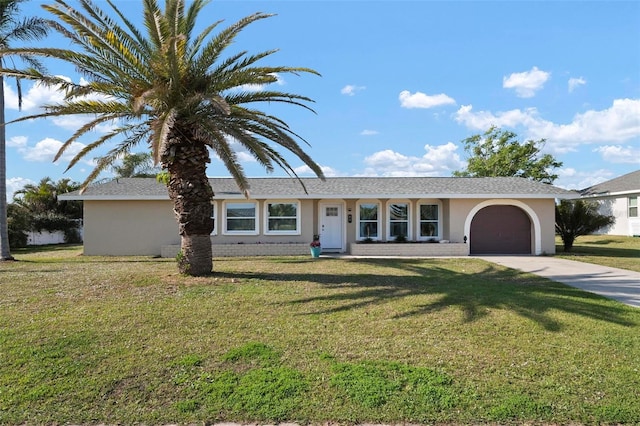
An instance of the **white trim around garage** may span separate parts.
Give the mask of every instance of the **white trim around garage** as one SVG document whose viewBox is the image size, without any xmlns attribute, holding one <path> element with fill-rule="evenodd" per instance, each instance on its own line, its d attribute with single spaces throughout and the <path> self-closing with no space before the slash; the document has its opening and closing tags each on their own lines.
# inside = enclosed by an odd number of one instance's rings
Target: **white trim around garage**
<svg viewBox="0 0 640 426">
<path fill-rule="evenodd" d="M 510 205 L 518 207 L 525 211 L 531 220 L 534 228 L 534 255 L 542 255 L 542 237 L 540 220 L 534 210 L 526 204 L 518 200 L 512 199 L 491 199 L 482 202 L 473 207 L 465 219 L 464 230 L 464 235 L 471 239 L 470 233 L 471 223 L 477 212 L 486 207 L 494 205 Z M 470 239 L 466 242 L 470 245 Z"/>
</svg>

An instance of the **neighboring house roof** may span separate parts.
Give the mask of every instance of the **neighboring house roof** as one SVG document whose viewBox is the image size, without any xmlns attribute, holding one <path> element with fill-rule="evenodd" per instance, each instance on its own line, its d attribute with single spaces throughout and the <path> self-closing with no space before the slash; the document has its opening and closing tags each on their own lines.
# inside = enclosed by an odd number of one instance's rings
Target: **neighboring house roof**
<svg viewBox="0 0 640 426">
<path fill-rule="evenodd" d="M 578 192 L 584 197 L 590 197 L 607 196 L 622 195 L 630 193 L 640 193 L 640 170 L 638 170 L 624 175 L 604 182 L 584 189 Z"/>
<path fill-rule="evenodd" d="M 251 199 L 292 199 L 316 198 L 333 199 L 394 198 L 570 198 L 576 198 L 580 195 L 575 192 L 522 178 L 513 177 L 466 178 L 458 177 L 332 177 L 323 181 L 317 178 L 301 178 L 308 192 L 307 194 L 296 178 L 249 178 Z M 105 183 L 91 186 L 81 195 L 77 191 L 58 197 L 67 200 L 164 200 L 169 199 L 165 185 L 157 182 L 154 178 L 121 178 Z M 213 199 L 245 199 L 232 178 L 209 178 L 210 182 L 215 194 Z"/>
</svg>

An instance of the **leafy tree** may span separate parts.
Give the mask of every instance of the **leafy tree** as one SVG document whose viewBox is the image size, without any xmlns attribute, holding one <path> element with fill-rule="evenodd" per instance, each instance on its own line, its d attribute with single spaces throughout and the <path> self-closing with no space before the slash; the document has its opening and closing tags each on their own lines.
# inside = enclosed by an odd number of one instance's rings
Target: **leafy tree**
<svg viewBox="0 0 640 426">
<path fill-rule="evenodd" d="M 199 34 L 193 34 L 197 18 L 207 4 L 207 0 L 193 0 L 187 9 L 184 0 L 166 0 L 163 11 L 156 0 L 143 0 L 144 28 L 137 28 L 112 1 L 107 2 L 118 19 L 112 19 L 89 0 L 80 1 L 81 11 L 69 6 L 62 0 L 56 0 L 54 5 L 43 6 L 67 26 L 59 32 L 73 44 L 70 49 L 41 48 L 15 49 L 17 53 L 31 54 L 62 59 L 74 65 L 89 82 L 82 85 L 32 71 L 16 74 L 61 87 L 67 95 L 63 104 L 45 106 L 45 112 L 28 118 L 91 114 L 94 118 L 64 143 L 56 158 L 60 157 L 72 143 L 102 123 L 118 122 L 114 129 L 93 142 L 71 160 L 70 168 L 92 150 L 114 140 L 115 146 L 97 160 L 97 165 L 84 182 L 84 188 L 103 170 L 141 143 L 148 144 L 155 162 L 168 172 L 168 193 L 174 205 L 181 242 L 180 271 L 192 275 L 204 275 L 212 272 L 212 256 L 210 239 L 213 190 L 205 173 L 210 149 L 220 158 L 245 195 L 249 194 L 249 184 L 232 144 L 237 142 L 271 173 L 277 165 L 297 177 L 294 169 L 272 143 L 286 149 L 312 169 L 320 178 L 324 178 L 321 168 L 301 149 L 299 141 L 306 142 L 282 120 L 258 109 L 255 104 L 284 103 L 312 110 L 308 105 L 313 100 L 300 95 L 272 90 L 270 85 L 282 74 L 318 73 L 312 69 L 281 66 L 258 66 L 257 62 L 271 56 L 277 50 L 270 50 L 251 55 L 246 52 L 227 53 L 227 49 L 244 28 L 271 15 L 256 13 L 218 31 L 221 21 L 211 23 Z M 260 87 L 255 92 L 245 87 Z"/>
<path fill-rule="evenodd" d="M 602 228 L 613 224 L 616 219 L 612 216 L 602 215 L 598 213 L 598 206 L 597 202 L 585 200 L 562 200 L 556 205 L 555 212 L 555 226 L 556 232 L 562 239 L 565 253 L 571 251 L 576 238 L 582 235 L 588 235 Z"/>
<path fill-rule="evenodd" d="M 30 230 L 30 217 L 27 211 L 21 206 L 15 203 L 9 203 L 7 206 L 7 224 L 9 245 L 15 248 L 27 246 L 28 236 L 26 232 Z"/>
<path fill-rule="evenodd" d="M 160 172 L 159 168 L 155 166 L 151 153 L 147 152 L 143 152 L 141 153 L 128 153 L 123 156 L 121 164 L 116 164 L 111 167 L 117 178 L 146 177 L 155 177 Z"/>
<path fill-rule="evenodd" d="M 47 21 L 43 19 L 35 17 L 20 19 L 18 18 L 20 4 L 25 0 L 0 0 L 0 66 L 4 67 L 8 60 L 18 59 L 33 67 L 42 69 L 41 64 L 30 55 L 21 53 L 9 54 L 6 52 L 14 42 L 35 40 L 45 36 L 49 28 Z M 0 73 L 0 260 L 13 260 L 10 251 L 10 244 L 8 232 L 8 221 L 6 179 L 6 140 L 5 117 L 4 75 Z M 19 108 L 22 103 L 22 95 L 20 79 L 16 78 L 16 82 Z"/>
<path fill-rule="evenodd" d="M 9 204 L 8 215 L 9 237 L 13 246 L 17 247 L 26 245 L 26 231 L 64 231 L 66 242 L 80 242 L 78 228 L 79 224 L 78 219 L 82 219 L 82 203 L 78 201 L 58 201 L 58 195 L 79 189 L 80 185 L 65 178 L 54 183 L 49 177 L 45 177 L 37 184 L 28 184 L 14 194 L 13 203 Z"/>
<path fill-rule="evenodd" d="M 452 175 L 462 177 L 485 177 L 500 176 L 509 177 L 513 176 L 525 178 L 545 183 L 552 184 L 558 176 L 553 174 L 553 170 L 562 166 L 563 162 L 558 162 L 549 154 L 540 155 L 546 140 L 542 139 L 537 141 L 529 140 L 523 143 L 519 142 L 515 133 L 493 126 L 482 135 L 477 134 L 463 140 L 465 150 L 469 155 L 468 164 L 466 170 L 456 171 Z"/>
<path fill-rule="evenodd" d="M 58 201 L 58 195 L 74 191 L 80 188 L 80 184 L 73 182 L 67 178 L 60 179 L 58 182 L 53 182 L 48 176 L 41 179 L 37 185 L 32 184 L 28 184 L 14 193 L 14 203 L 23 207 L 32 215 L 44 215 L 52 213 L 72 219 L 82 219 L 82 203 L 79 201 Z"/>
</svg>

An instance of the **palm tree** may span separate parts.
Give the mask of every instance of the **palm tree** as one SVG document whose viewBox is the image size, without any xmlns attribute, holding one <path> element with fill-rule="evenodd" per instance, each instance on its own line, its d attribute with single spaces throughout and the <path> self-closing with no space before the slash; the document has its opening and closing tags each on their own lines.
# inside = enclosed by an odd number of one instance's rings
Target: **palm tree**
<svg viewBox="0 0 640 426">
<path fill-rule="evenodd" d="M 287 160 L 270 142 L 286 149 L 310 167 L 319 178 L 324 178 L 321 168 L 301 149 L 299 141 L 307 143 L 282 120 L 252 106 L 257 103 L 272 102 L 296 105 L 313 111 L 308 105 L 313 100 L 300 95 L 271 90 L 268 85 L 277 81 L 279 74 L 319 73 L 311 69 L 280 66 L 256 66 L 257 62 L 273 54 L 276 49 L 250 55 L 245 51 L 227 54 L 226 49 L 246 26 L 271 16 L 258 12 L 218 31 L 221 21 L 210 24 L 198 35 L 193 34 L 198 16 L 208 2 L 204 0 L 193 0 L 187 9 L 184 0 L 166 0 L 162 10 L 156 0 L 143 0 L 144 29 L 139 29 L 109 0 L 108 4 L 118 19 L 112 19 L 89 0 L 80 0 L 82 11 L 74 9 L 61 0 L 56 0 L 54 5 L 43 6 L 67 26 L 58 29 L 73 45 L 71 49 L 39 48 L 16 50 L 18 52 L 57 58 L 72 63 L 89 82 L 81 85 L 32 71 L 18 75 L 37 79 L 47 84 L 57 84 L 66 91 L 66 99 L 63 104 L 45 106 L 45 112 L 28 118 L 91 114 L 93 118 L 64 143 L 56 158 L 60 157 L 72 143 L 101 124 L 115 123 L 113 129 L 88 145 L 69 162 L 70 168 L 89 152 L 110 142 L 116 144 L 109 152 L 97 158 L 97 164 L 83 184 L 84 189 L 103 170 L 140 143 L 147 143 L 155 160 L 168 174 L 168 193 L 173 202 L 181 241 L 181 253 L 178 264 L 180 272 L 192 275 L 204 275 L 212 272 L 212 255 L 210 238 L 213 191 L 205 174 L 210 149 L 220 158 L 245 195 L 249 196 L 249 184 L 232 145 L 236 143 L 246 149 L 269 173 L 278 165 L 302 183 Z M 246 89 L 260 87 L 257 91 Z"/>
<path fill-rule="evenodd" d="M 19 5 L 25 0 L 0 0 L 0 66 L 4 67 L 6 58 L 12 58 L 5 53 L 14 41 L 28 41 L 38 39 L 46 35 L 50 24 L 44 19 L 35 17 L 19 19 Z M 9 260 L 14 260 L 10 252 L 7 223 L 6 162 L 5 102 L 4 91 L 4 77 L 0 73 L 0 261 Z M 37 68 L 41 68 L 39 62 L 26 54 L 16 54 L 15 57 Z M 19 77 L 16 81 L 19 107 L 22 102 L 22 93 Z"/>
<path fill-rule="evenodd" d="M 577 237 L 583 235 L 587 235 L 597 231 L 602 228 L 612 225 L 616 221 L 613 216 L 602 215 L 598 213 L 598 206 L 597 202 L 584 200 L 562 200 L 556 205 L 555 212 L 555 226 L 556 232 L 561 238 L 563 242 L 563 247 L 565 252 L 570 252 Z"/>
</svg>

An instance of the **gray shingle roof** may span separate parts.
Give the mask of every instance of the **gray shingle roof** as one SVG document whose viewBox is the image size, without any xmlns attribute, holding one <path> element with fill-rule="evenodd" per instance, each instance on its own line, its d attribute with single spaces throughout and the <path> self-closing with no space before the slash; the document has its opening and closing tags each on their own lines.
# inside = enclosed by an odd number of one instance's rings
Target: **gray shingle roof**
<svg viewBox="0 0 640 426">
<path fill-rule="evenodd" d="M 308 194 L 296 179 L 288 178 L 250 178 L 250 194 L 253 199 L 296 198 L 354 199 L 361 198 L 484 198 L 488 197 L 509 198 L 576 198 L 577 193 L 549 185 L 515 177 L 475 178 L 441 177 L 335 177 L 322 181 L 316 178 L 302 178 Z M 64 199 L 96 200 L 155 199 L 168 199 L 166 187 L 152 178 L 124 178 L 89 187 L 82 196 L 76 192 L 60 196 Z M 209 178 L 217 199 L 244 198 L 232 178 Z"/>
<path fill-rule="evenodd" d="M 584 189 L 580 191 L 581 195 L 590 197 L 602 195 L 631 192 L 640 192 L 640 170 L 635 171 L 610 180 Z"/>
</svg>

